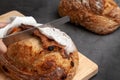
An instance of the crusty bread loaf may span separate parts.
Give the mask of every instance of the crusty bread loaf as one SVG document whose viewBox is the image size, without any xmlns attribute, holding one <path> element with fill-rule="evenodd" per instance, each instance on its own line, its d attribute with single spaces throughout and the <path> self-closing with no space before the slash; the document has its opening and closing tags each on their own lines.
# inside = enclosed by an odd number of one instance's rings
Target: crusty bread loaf
<svg viewBox="0 0 120 80">
<path fill-rule="evenodd" d="M 120 9 L 116 3 L 115 4 L 114 0 L 61 0 L 60 3 L 59 8 L 59 12 L 60 16 L 70 16 L 71 20 L 71 22 L 76 24 L 81 25 L 87 29 L 98 34 L 106 34 L 110 33 L 114 31 L 118 28 L 119 28 L 120 22 Z"/>
<path fill-rule="evenodd" d="M 78 53 L 77 49 L 73 52 L 69 54 L 71 55 L 66 54 L 64 47 L 64 46 L 59 44 L 55 41 L 50 39 L 44 35 L 38 30 L 36 29 L 30 39 L 23 40 L 9 45 L 8 48 L 7 55 L 5 55 L 6 59 L 19 70 L 22 74 L 19 73 L 15 70 L 3 64 L 0 64 L 3 66 L 1 67 L 4 71 L 4 72 L 14 79 L 19 80 L 23 79 L 24 80 L 72 80 L 73 76 L 74 77 L 76 70 L 78 66 Z M 26 29 L 32 26 L 24 25 L 23 25 L 19 27 L 21 28 L 20 29 L 16 29 L 14 30 L 19 30 Z M 12 33 L 16 32 L 17 31 L 13 31 Z M 26 74 L 23 76 L 21 75 Z"/>
</svg>

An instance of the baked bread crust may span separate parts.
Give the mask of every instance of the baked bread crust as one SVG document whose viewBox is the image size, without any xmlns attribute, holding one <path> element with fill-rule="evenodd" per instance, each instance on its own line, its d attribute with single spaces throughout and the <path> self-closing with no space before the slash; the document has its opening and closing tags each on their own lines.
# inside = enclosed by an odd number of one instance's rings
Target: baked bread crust
<svg viewBox="0 0 120 80">
<path fill-rule="evenodd" d="M 119 28 L 120 22 L 120 9 L 116 3 L 115 4 L 114 0 L 61 0 L 60 2 L 59 9 L 60 10 L 58 10 L 61 17 L 64 16 L 70 16 L 71 20 L 71 22 L 77 24 L 77 25 L 81 25 L 87 29 L 95 33 L 100 34 L 106 34 L 110 33 L 114 31 L 118 28 Z"/>
<path fill-rule="evenodd" d="M 31 37 L 30 39 L 23 40 L 12 44 L 8 46 L 8 48 L 7 55 L 5 55 L 6 59 L 13 65 L 17 68 L 24 74 L 26 74 L 26 77 L 22 77 L 22 75 L 18 73 L 15 73 L 18 71 L 13 71 L 15 70 L 10 68 L 10 67 L 3 64 L 0 64 L 3 66 L 1 67 L 6 74 L 16 80 L 22 80 L 20 79 L 28 80 L 32 79 L 37 80 L 72 80 L 76 72 L 77 66 L 78 68 L 78 63 L 79 59 L 78 57 L 78 53 L 77 49 L 73 52 L 68 55 L 65 53 L 64 46 L 63 46 L 59 44 L 53 40 L 51 40 L 44 35 L 39 32 L 40 31 L 36 29 L 33 33 L 34 33 Z M 12 33 L 23 30 L 27 29 L 32 27 L 33 26 L 25 25 L 21 25 L 19 29 L 15 28 L 14 28 Z M 49 47 L 53 47 L 51 48 Z M 53 48 L 54 47 L 54 50 Z"/>
</svg>

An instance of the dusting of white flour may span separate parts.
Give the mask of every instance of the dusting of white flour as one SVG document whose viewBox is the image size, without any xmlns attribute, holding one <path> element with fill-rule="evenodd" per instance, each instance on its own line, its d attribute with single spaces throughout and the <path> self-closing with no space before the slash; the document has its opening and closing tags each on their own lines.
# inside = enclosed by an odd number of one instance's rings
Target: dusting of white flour
<svg viewBox="0 0 120 80">
<path fill-rule="evenodd" d="M 61 31 L 60 30 L 53 27 L 46 26 L 48 27 L 44 27 L 42 28 L 38 27 L 38 28 L 42 34 L 46 35 L 47 37 L 54 40 L 60 44 L 66 47 L 65 48 L 65 49 L 67 53 L 68 54 L 74 51 L 75 49 L 75 48 L 74 44 L 69 36 L 65 33 Z"/>
<path fill-rule="evenodd" d="M 32 17 L 14 17 L 10 18 L 10 23 L 4 28 L 0 29 L 0 38 L 3 38 L 6 33 L 8 30 L 9 29 L 13 27 L 18 26 L 22 24 L 30 25 L 34 26 L 38 28 L 40 32 L 49 38 L 54 40 L 58 43 L 64 46 L 65 46 L 65 50 L 67 54 L 69 54 L 74 51 L 75 51 L 76 48 L 70 37 L 65 33 L 61 31 L 60 30 L 49 26 L 49 25 L 45 27 L 40 27 L 38 26 L 43 25 L 38 23 L 37 23 L 35 19 Z"/>
</svg>

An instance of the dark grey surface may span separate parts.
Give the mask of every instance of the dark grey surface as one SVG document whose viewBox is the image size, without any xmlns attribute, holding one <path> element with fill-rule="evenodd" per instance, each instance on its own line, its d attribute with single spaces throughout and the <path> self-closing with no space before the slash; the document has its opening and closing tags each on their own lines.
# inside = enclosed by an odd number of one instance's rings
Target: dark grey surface
<svg viewBox="0 0 120 80">
<path fill-rule="evenodd" d="M 70 35 L 79 50 L 79 51 L 92 60 L 97 63 L 99 67 L 99 71 L 97 75 L 91 79 L 89 80 L 120 80 L 120 39 L 120 29 L 119 29 L 113 33 L 108 35 L 104 36 L 97 35 L 88 31 L 84 29 L 80 26 L 76 26 L 72 24 L 68 23 L 62 26 L 57 27 Z M 52 20 L 59 18 L 57 11 L 58 3 L 59 5 L 59 0 L 0 0 L 0 14 L 7 12 L 11 10 L 17 10 L 21 12 L 26 15 L 30 16 L 34 16 L 38 22 L 43 23 L 45 23 Z M 117 1 L 119 4 L 120 6 L 120 1 L 118 0 Z"/>
</svg>

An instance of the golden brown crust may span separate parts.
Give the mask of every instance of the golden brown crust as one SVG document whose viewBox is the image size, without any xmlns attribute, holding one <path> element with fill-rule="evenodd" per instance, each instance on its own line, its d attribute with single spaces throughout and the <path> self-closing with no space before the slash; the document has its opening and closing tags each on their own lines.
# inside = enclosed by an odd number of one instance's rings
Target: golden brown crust
<svg viewBox="0 0 120 80">
<path fill-rule="evenodd" d="M 32 34 L 30 39 L 23 40 L 15 43 L 8 46 L 8 51 L 6 56 L 5 56 L 8 61 L 13 65 L 19 69 L 23 74 L 27 74 L 27 78 L 23 78 L 23 79 L 28 80 L 31 78 L 33 78 L 35 80 L 43 80 L 41 79 L 48 80 L 72 80 L 72 79 L 75 74 L 78 65 L 79 57 L 78 59 L 78 54 L 77 50 L 69 55 L 66 54 L 64 48 L 65 47 L 61 45 L 56 42 L 55 41 L 48 38 L 44 35 L 39 32 L 39 30 L 35 30 L 33 36 Z M 15 79 L 20 80 L 21 76 L 17 76 L 21 74 L 17 73 L 7 66 L 6 67 L 3 63 L 1 68 L 5 71 L 3 72 L 5 72 L 10 76 Z M 26 26 L 25 24 L 24 26 Z"/>
<path fill-rule="evenodd" d="M 59 12 L 60 16 L 66 16 L 66 15 L 70 16 L 72 24 L 73 23 L 78 24 L 83 26 L 87 29 L 98 34 L 107 34 L 112 32 L 118 28 L 120 24 L 120 9 L 116 3 L 112 0 L 61 0 L 60 3 L 59 8 Z"/>
</svg>

